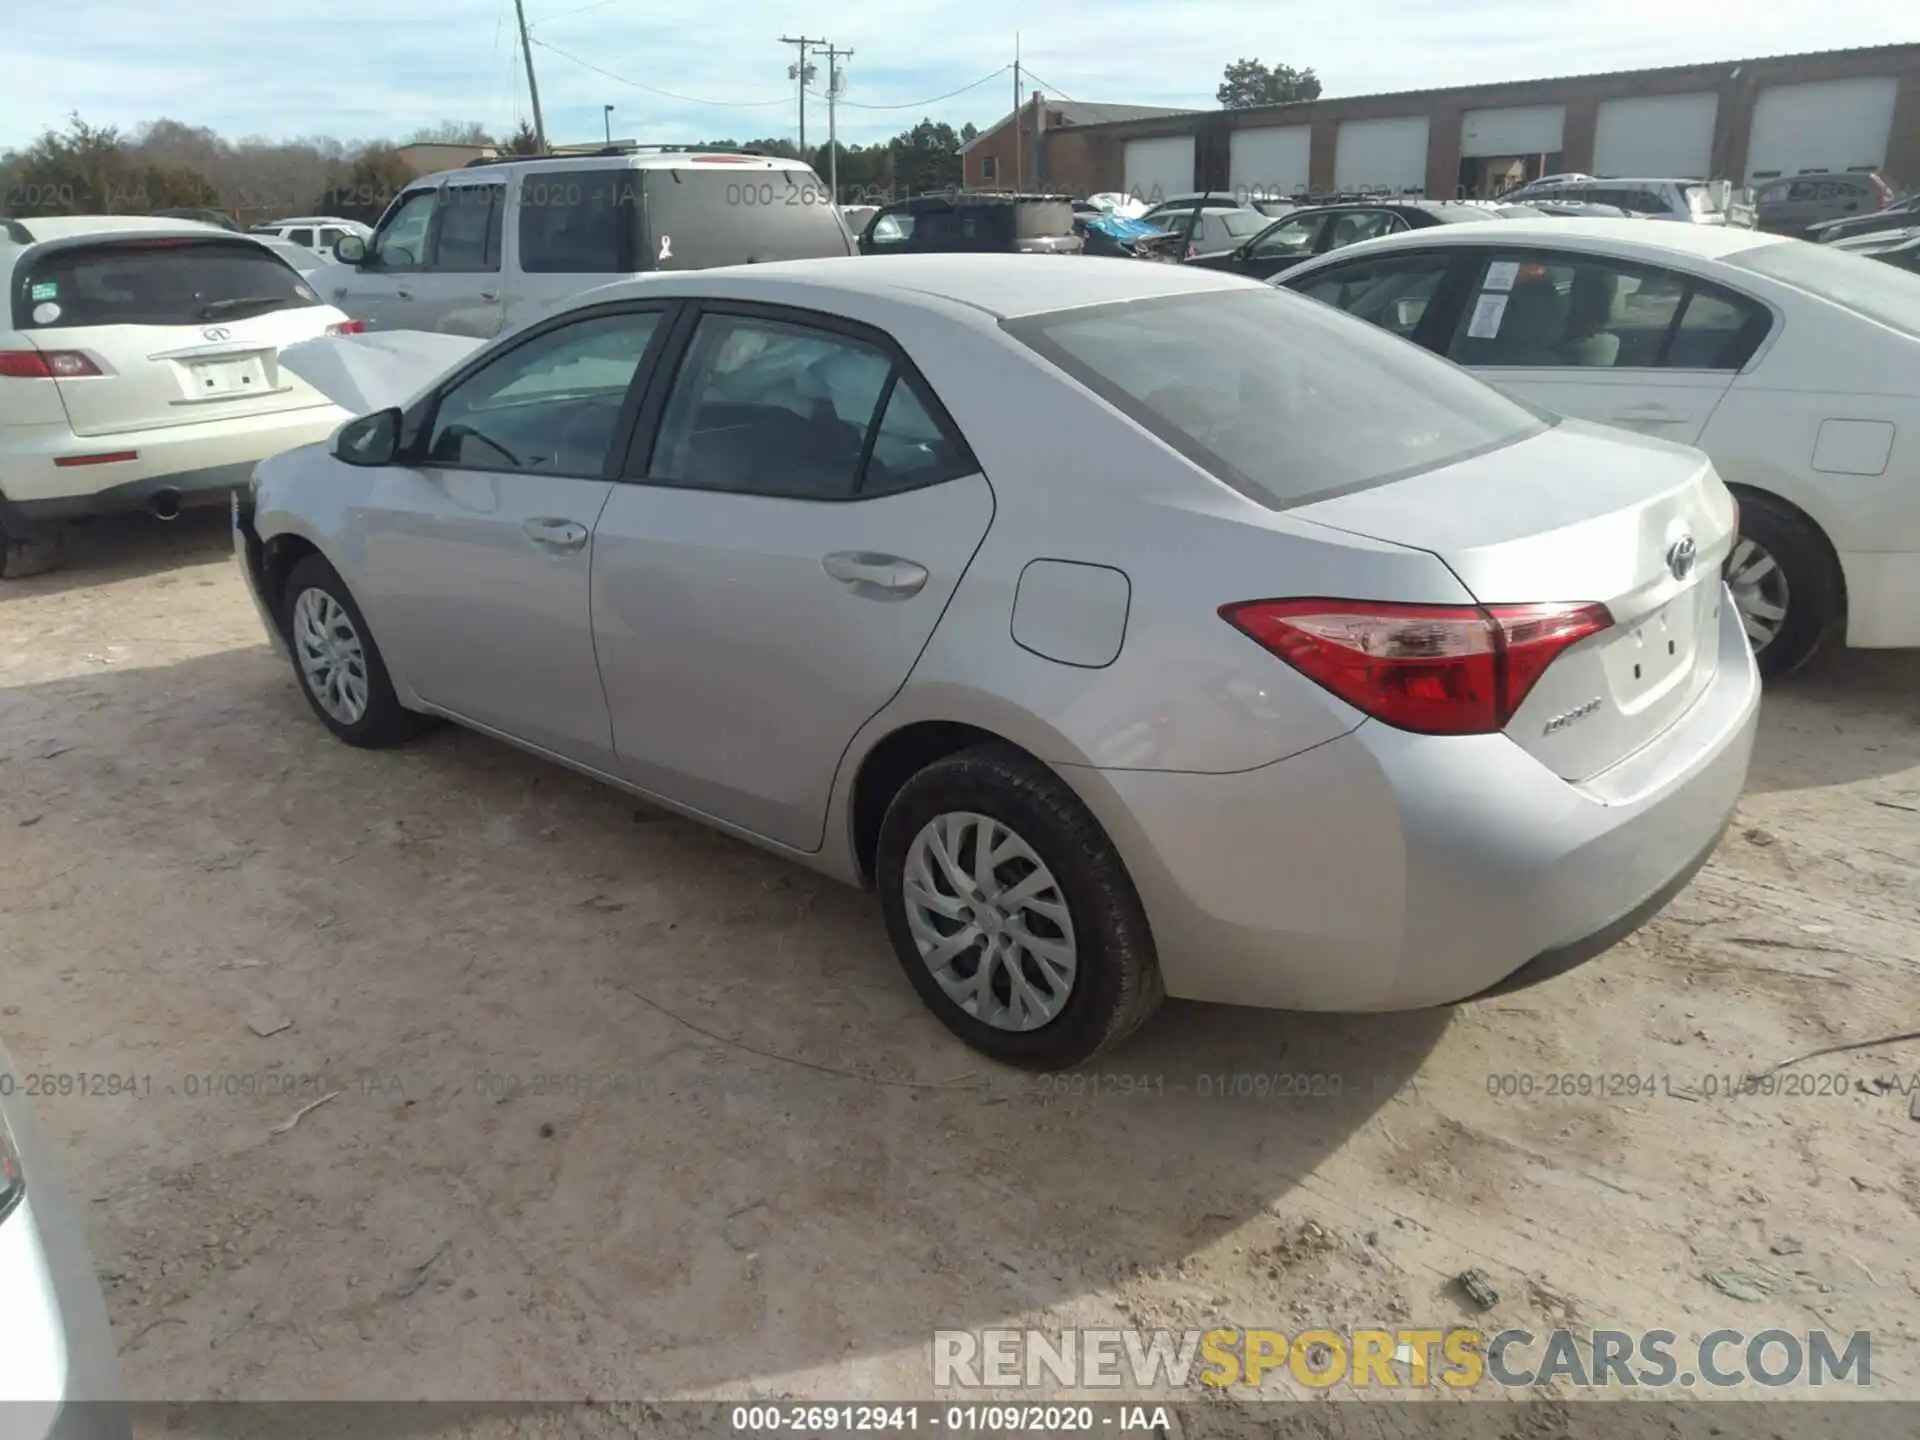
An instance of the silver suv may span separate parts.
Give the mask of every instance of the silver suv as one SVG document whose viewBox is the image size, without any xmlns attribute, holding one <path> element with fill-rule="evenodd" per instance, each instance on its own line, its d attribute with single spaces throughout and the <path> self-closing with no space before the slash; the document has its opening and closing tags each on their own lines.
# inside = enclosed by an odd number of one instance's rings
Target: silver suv
<svg viewBox="0 0 1920 1440">
<path fill-rule="evenodd" d="M 430 331 L 487 338 L 518 326 L 587 289 L 645 273 L 853 254 L 854 241 L 825 185 L 804 162 L 735 152 L 642 151 L 634 147 L 613 147 L 585 156 L 512 158 L 424 176 L 406 187 L 389 205 L 370 240 L 343 237 L 335 253 L 339 263 L 310 277 L 319 294 L 371 330 Z"/>
</svg>

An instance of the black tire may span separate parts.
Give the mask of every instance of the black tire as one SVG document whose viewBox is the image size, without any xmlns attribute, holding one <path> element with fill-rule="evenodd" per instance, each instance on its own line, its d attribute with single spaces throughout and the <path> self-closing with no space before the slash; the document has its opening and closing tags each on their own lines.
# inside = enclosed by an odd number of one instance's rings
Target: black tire
<svg viewBox="0 0 1920 1440">
<path fill-rule="evenodd" d="M 1741 535 L 1766 550 L 1778 566 L 1787 586 L 1786 618 L 1772 640 L 1755 655 L 1762 677 L 1777 680 L 1803 667 L 1835 637 L 1844 614 L 1842 578 L 1825 538 L 1797 511 L 1771 497 L 1745 490 L 1738 492 Z"/>
<path fill-rule="evenodd" d="M 295 563 L 282 593 L 280 622 L 293 662 L 297 684 L 316 716 L 335 736 L 352 746 L 373 749 L 393 747 L 412 739 L 428 726 L 426 718 L 401 706 L 375 640 L 351 592 L 330 564 L 319 555 L 310 555 Z M 358 635 L 365 662 L 368 696 L 367 707 L 357 721 L 347 725 L 328 713 L 317 698 L 298 659 L 298 643 L 294 631 L 294 608 L 299 595 L 308 590 L 322 590 L 346 611 Z"/>
<path fill-rule="evenodd" d="M 65 530 L 63 525 L 53 524 L 26 532 L 12 532 L 0 521 L 0 579 L 21 579 L 47 573 L 60 568 L 65 558 Z"/>
<path fill-rule="evenodd" d="M 986 745 L 954 754 L 919 771 L 893 798 L 880 828 L 875 876 L 889 937 L 909 980 L 935 1015 L 961 1040 L 998 1061 L 1029 1069 L 1052 1070 L 1073 1066 L 1127 1037 L 1155 1012 L 1165 995 L 1150 927 L 1124 864 L 1103 830 L 1076 795 L 1044 765 L 1006 746 Z M 1058 1015 L 1034 1030 L 1000 1029 L 972 1015 L 946 994 L 921 958 L 907 919 L 903 885 L 909 847 L 925 825 L 947 812 L 974 812 L 1004 824 L 1029 845 L 1053 874 L 1071 919 L 1076 945 L 1075 980 Z"/>
</svg>

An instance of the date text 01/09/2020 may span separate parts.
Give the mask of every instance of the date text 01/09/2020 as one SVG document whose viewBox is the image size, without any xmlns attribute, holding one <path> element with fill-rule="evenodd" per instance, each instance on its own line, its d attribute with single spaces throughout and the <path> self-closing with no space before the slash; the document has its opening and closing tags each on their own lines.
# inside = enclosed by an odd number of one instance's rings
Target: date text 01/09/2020
<svg viewBox="0 0 1920 1440">
<path fill-rule="evenodd" d="M 970 1435 L 1010 1436 L 1025 1433 L 1044 1435 L 1105 1432 L 1164 1433 L 1171 1421 L 1168 1407 L 1149 1404 L 941 1404 L 928 1402 L 901 1404 L 779 1404 L 735 1405 L 729 1416 L 734 1434 L 895 1434 L 918 1432 Z"/>
<path fill-rule="evenodd" d="M 1486 1078 L 1486 1093 L 1500 1099 L 1569 1098 L 1618 1099 L 1668 1098 L 1694 1100 L 1745 1097 L 1810 1098 L 1842 1098 L 1856 1090 L 1856 1079 L 1849 1072 L 1808 1070 L 1762 1074 L 1712 1073 L 1684 1077 L 1654 1072 L 1490 1072 Z M 1871 1085 L 1875 1093 L 1920 1093 L 1920 1073 L 1910 1076 L 1878 1076 L 1858 1081 L 1859 1089 Z"/>
</svg>

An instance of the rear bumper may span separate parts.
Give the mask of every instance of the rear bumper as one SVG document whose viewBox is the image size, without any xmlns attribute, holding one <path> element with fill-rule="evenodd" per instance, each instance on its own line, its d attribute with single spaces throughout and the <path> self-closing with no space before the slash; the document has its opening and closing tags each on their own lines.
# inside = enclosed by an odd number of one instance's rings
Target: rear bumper
<svg viewBox="0 0 1920 1440">
<path fill-rule="evenodd" d="M 1600 953 L 1656 914 L 1709 855 L 1744 787 L 1757 722 L 1760 682 L 1733 607 L 1723 606 L 1718 676 L 1689 712 L 1646 748 L 1584 786 L 1559 779 L 1505 736 L 1424 738 L 1374 723 L 1282 762 L 1230 776 L 1062 768 L 1108 830 L 1126 860 L 1153 926 L 1167 991 L 1180 997 L 1307 1010 L 1401 1010 L 1453 1003 L 1491 990 L 1533 983 Z"/>
<path fill-rule="evenodd" d="M 328 438 L 348 414 L 329 404 L 276 414 L 77 438 L 63 426 L 10 427 L 0 459 L 0 484 L 13 512 L 29 519 L 52 519 L 142 507 L 158 490 L 179 490 L 183 496 L 216 495 L 245 485 L 253 466 L 270 455 Z M 57 458 L 120 453 L 133 452 L 135 459 L 60 466 Z"/>
</svg>

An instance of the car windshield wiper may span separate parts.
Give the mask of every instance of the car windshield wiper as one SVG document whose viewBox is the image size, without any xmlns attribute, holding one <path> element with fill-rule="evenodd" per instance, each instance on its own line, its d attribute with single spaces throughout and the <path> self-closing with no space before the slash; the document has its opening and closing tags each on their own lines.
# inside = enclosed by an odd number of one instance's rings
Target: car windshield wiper
<svg viewBox="0 0 1920 1440">
<path fill-rule="evenodd" d="M 286 297 L 276 295 L 272 296 L 250 296 L 234 297 L 208 302 L 202 306 L 202 318 L 208 318 L 236 309 L 257 306 L 270 306 L 282 303 Z"/>
</svg>

